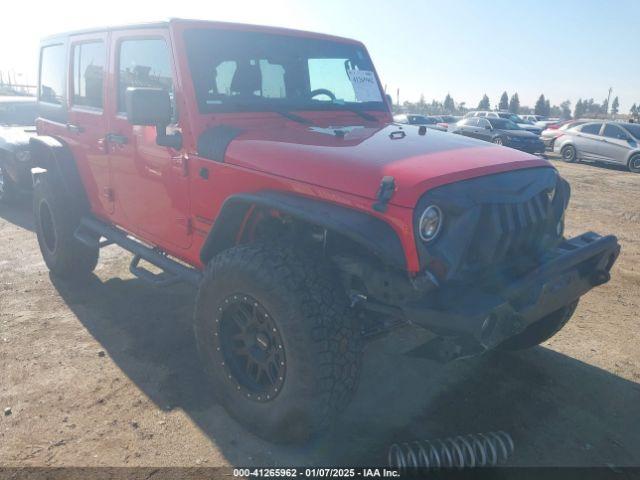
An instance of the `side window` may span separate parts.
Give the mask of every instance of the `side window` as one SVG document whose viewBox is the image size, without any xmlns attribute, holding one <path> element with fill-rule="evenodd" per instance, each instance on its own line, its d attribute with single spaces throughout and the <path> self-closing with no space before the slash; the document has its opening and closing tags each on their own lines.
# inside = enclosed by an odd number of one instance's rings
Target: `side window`
<svg viewBox="0 0 640 480">
<path fill-rule="evenodd" d="M 126 111 L 125 102 L 125 92 L 128 87 L 151 87 L 162 88 L 168 91 L 173 102 L 173 85 L 169 51 L 166 42 L 162 39 L 139 39 L 122 41 L 119 48 L 118 73 L 118 112 Z"/>
<path fill-rule="evenodd" d="M 42 102 L 61 105 L 64 101 L 65 95 L 65 84 L 66 50 L 64 45 L 61 44 L 44 47 L 41 52 L 40 78 L 39 93 L 39 100 Z"/>
<path fill-rule="evenodd" d="M 477 127 L 479 123 L 480 120 L 476 117 L 469 119 L 469 121 L 467 123 L 468 126 L 472 126 Z"/>
<path fill-rule="evenodd" d="M 483 113 L 479 113 L 478 112 L 477 117 L 485 117 L 486 115 L 486 113 L 482 112 Z"/>
<path fill-rule="evenodd" d="M 591 124 L 586 124 L 581 128 L 581 132 L 584 133 L 589 134 L 598 135 L 602 126 L 602 123 L 593 123 Z"/>
<path fill-rule="evenodd" d="M 628 136 L 620 127 L 613 125 L 607 124 L 604 129 L 603 136 L 614 139 L 627 140 Z"/>
<path fill-rule="evenodd" d="M 490 122 L 488 120 L 484 119 L 479 119 L 478 124 L 479 127 L 482 128 L 486 128 L 490 126 Z"/>
<path fill-rule="evenodd" d="M 103 90 L 105 55 L 106 55 L 104 42 L 92 42 L 88 43 L 78 44 L 73 47 L 73 104 L 78 105 L 102 109 L 103 105 Z"/>
</svg>

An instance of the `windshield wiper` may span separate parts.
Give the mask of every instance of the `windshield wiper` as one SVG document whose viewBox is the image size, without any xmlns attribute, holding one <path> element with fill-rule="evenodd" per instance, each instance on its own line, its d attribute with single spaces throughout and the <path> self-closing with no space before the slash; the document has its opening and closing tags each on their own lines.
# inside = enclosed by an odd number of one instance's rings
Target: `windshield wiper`
<svg viewBox="0 0 640 480">
<path fill-rule="evenodd" d="M 293 121 L 300 123 L 304 125 L 313 125 L 315 124 L 311 121 L 298 115 L 297 115 L 285 110 L 274 110 L 275 113 L 279 114 L 284 117 Z"/>
</svg>

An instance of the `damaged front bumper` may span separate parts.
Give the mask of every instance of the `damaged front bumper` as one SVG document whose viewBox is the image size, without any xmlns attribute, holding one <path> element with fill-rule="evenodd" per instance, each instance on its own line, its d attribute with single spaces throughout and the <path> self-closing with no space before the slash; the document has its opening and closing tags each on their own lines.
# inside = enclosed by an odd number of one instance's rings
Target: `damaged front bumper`
<svg viewBox="0 0 640 480">
<path fill-rule="evenodd" d="M 616 236 L 601 236 L 591 231 L 563 242 L 546 254 L 538 267 L 523 277 L 514 280 L 499 292 L 489 293 L 480 288 L 463 288 L 443 286 L 421 298 L 398 306 L 402 316 L 408 323 L 428 329 L 444 337 L 455 338 L 456 347 L 449 359 L 478 354 L 495 347 L 506 340 L 524 331 L 527 327 L 551 313 L 571 304 L 594 287 L 607 282 L 610 277 L 609 272 L 618 256 L 620 249 Z"/>
</svg>

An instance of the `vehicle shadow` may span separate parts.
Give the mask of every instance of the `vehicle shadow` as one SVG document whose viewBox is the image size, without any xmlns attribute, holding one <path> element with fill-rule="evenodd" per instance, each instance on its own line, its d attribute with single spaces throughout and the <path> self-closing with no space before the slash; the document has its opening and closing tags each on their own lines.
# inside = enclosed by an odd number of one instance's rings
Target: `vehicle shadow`
<svg viewBox="0 0 640 480">
<path fill-rule="evenodd" d="M 509 464 L 517 465 L 640 465 L 640 385 L 543 347 L 516 354 L 493 355 L 442 365 L 423 359 L 398 354 L 416 335 L 400 329 L 389 337 L 368 345 L 360 387 L 354 400 L 335 427 L 320 438 L 303 446 L 278 446 L 254 437 L 232 420 L 214 400 L 197 357 L 190 323 L 195 291 L 188 286 L 159 290 L 136 279 L 102 281 L 94 276 L 82 285 L 71 285 L 51 277 L 55 287 L 83 325 L 100 343 L 120 369 L 161 409 L 182 408 L 213 442 L 231 465 L 238 466 L 380 465 L 386 463 L 386 451 L 392 442 L 443 437 L 467 433 L 503 430 L 511 434 L 517 446 Z"/>
<path fill-rule="evenodd" d="M 25 195 L 17 199 L 13 202 L 9 204 L 0 203 L 0 218 L 1 218 L 21 228 L 32 231 L 35 231 L 33 216 L 31 197 Z"/>
</svg>

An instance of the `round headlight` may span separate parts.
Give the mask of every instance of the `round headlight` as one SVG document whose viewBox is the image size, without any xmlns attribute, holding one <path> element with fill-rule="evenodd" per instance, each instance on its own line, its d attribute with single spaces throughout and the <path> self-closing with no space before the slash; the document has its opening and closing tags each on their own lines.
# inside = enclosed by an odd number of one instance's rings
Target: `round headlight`
<svg viewBox="0 0 640 480">
<path fill-rule="evenodd" d="M 439 207 L 435 205 L 430 205 L 425 210 L 420 217 L 419 226 L 419 234 L 421 239 L 426 242 L 429 242 L 435 239 L 440 231 L 443 219 L 443 214 Z"/>
</svg>

